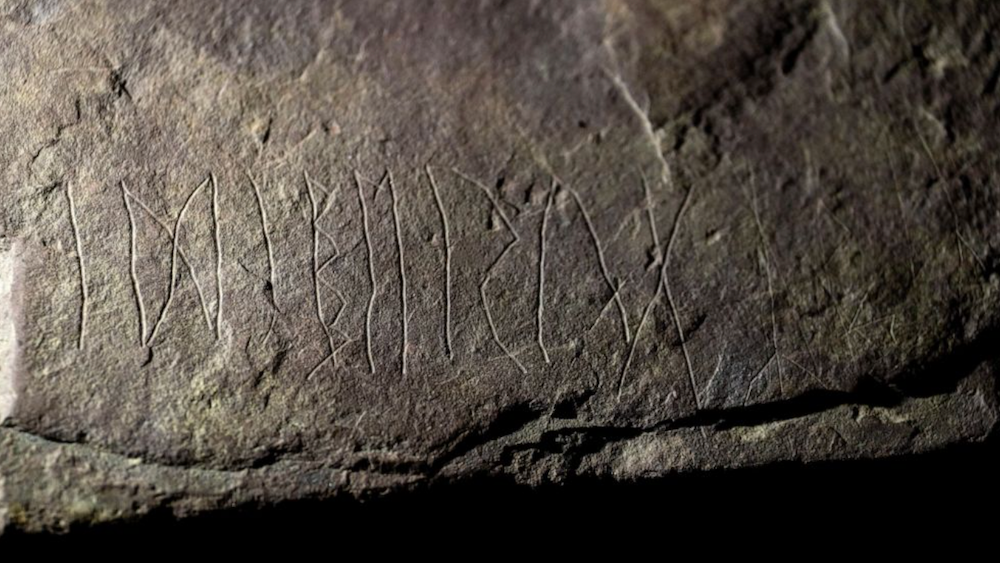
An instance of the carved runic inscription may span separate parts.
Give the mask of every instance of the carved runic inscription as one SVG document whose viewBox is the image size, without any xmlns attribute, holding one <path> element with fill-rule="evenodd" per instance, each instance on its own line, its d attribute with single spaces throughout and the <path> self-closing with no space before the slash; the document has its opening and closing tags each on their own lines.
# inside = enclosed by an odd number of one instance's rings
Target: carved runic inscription
<svg viewBox="0 0 1000 563">
<path fill-rule="evenodd" d="M 89 298 L 86 269 L 80 230 L 72 188 L 72 184 L 66 184 L 66 195 L 69 211 L 69 215 L 72 228 L 80 282 L 80 290 L 81 296 L 78 341 L 78 348 L 82 350 L 84 347 L 86 336 L 88 304 Z"/>
<path fill-rule="evenodd" d="M 441 198 L 440 191 L 429 164 L 425 169 L 426 175 L 431 186 L 436 206 L 440 216 L 444 246 L 444 281 L 445 303 L 445 343 L 448 359 L 454 359 L 454 350 L 452 342 L 452 298 L 451 247 L 450 228 L 447 214 Z"/>
<path fill-rule="evenodd" d="M 370 284 L 370 292 L 365 315 L 365 335 L 367 358 L 371 374 L 376 372 L 372 347 L 372 317 L 374 305 L 378 290 L 375 274 L 371 230 L 369 224 L 369 216 L 368 207 L 362 187 L 362 182 L 359 174 L 355 171 L 354 178 L 363 215 L 362 223 L 367 254 L 367 261 Z"/>
<path fill-rule="evenodd" d="M 246 226 L 243 236 L 259 241 L 267 314 L 254 343 L 264 345 L 275 333 L 276 321 L 305 305 L 294 294 L 298 257 L 308 254 L 309 323 L 319 323 L 322 351 L 306 375 L 307 380 L 335 369 L 364 369 L 372 375 L 398 360 L 399 377 L 406 377 L 417 363 L 471 361 L 491 348 L 499 351 L 499 359 L 522 374 L 554 361 L 562 303 L 558 303 L 563 276 L 550 277 L 558 268 L 560 237 L 566 224 L 566 205 L 591 250 L 584 252 L 583 268 L 593 268 L 604 295 L 588 334 L 604 319 L 623 349 L 617 387 L 619 398 L 626 385 L 640 341 L 649 337 L 651 311 L 662 299 L 676 328 L 692 388 L 696 380 L 670 282 L 668 266 L 691 194 L 687 193 L 673 220 L 669 237 L 661 246 L 648 187 L 643 179 L 645 206 L 659 276 L 652 296 L 634 304 L 641 315 L 632 326 L 622 290 L 627 273 L 614 272 L 607 258 L 606 245 L 583 194 L 553 175 L 531 213 L 512 214 L 502 192 L 458 169 L 425 166 L 402 182 L 388 169 L 375 182 L 354 171 L 348 189 L 327 186 L 303 171 L 296 193 L 301 195 L 308 232 L 308 253 L 300 246 L 290 247 L 280 226 L 293 214 L 275 207 L 277 186 L 246 170 L 229 190 L 212 172 L 186 191 L 179 208 L 168 216 L 153 210 L 125 181 L 118 181 L 128 237 L 127 277 L 136 314 L 136 345 L 145 348 L 171 345 L 179 336 L 164 330 L 190 302 L 177 297 L 182 280 L 190 280 L 205 325 L 219 346 L 227 346 L 226 303 L 242 303 L 236 284 L 227 286 L 225 265 L 240 256 L 236 243 L 226 239 L 236 232 L 235 218 L 228 228 L 219 197 L 241 197 L 248 207 L 238 212 Z M 471 242 L 470 231 L 454 229 L 458 204 L 482 206 L 499 222 L 497 230 L 482 235 L 503 246 L 487 255 L 484 269 L 470 279 L 479 291 L 471 306 L 480 311 L 463 322 L 481 323 L 477 344 L 458 353 L 454 330 L 456 290 L 452 260 L 455 243 Z M 501 266 L 506 270 L 527 257 L 536 263 L 520 263 L 521 271 L 535 271 L 537 279 L 533 316 L 533 341 L 501 331 L 512 311 L 498 309 Z M 77 348 L 86 349 L 88 316 L 98 304 L 89 295 L 87 233 L 78 216 L 79 196 L 69 184 L 65 190 L 80 292 L 80 307 Z M 163 261 L 159 275 L 169 274 L 166 291 L 155 295 L 138 264 L 152 249 L 139 224 L 152 225 L 169 244 L 169 260 Z M 421 227 L 443 242 L 437 251 L 408 245 L 406 205 L 425 197 L 437 214 L 424 218 Z M 434 352 L 420 348 L 423 327 L 436 327 L 442 346 Z M 410 325 L 410 315 L 426 315 L 425 303 L 439 303 L 439 319 Z M 198 230 L 194 208 L 206 209 L 209 228 Z M 415 285 L 440 296 L 438 302 L 422 296 L 411 302 Z M 528 225 L 538 234 L 537 246 L 527 244 Z M 211 233 L 211 241 L 197 240 L 197 232 Z M 212 256 L 212 267 L 194 257 Z M 344 216 L 347 209 L 357 209 L 357 216 Z M 607 314 L 617 307 L 617 320 Z M 394 349 L 393 359 L 381 354 Z M 352 343 L 351 354 L 341 354 Z M 554 219 L 564 217 L 561 228 Z"/>
<path fill-rule="evenodd" d="M 139 322 L 139 341 L 142 346 L 150 347 L 156 339 L 173 303 L 178 279 L 178 270 L 181 263 L 185 267 L 196 289 L 200 306 L 207 326 L 215 335 L 217 339 L 221 337 L 223 284 L 222 279 L 222 238 L 219 227 L 218 183 L 213 173 L 194 188 L 187 197 L 176 218 L 172 227 L 162 219 L 127 187 L 124 181 L 120 182 L 123 202 L 127 213 L 130 247 L 129 271 Z M 149 320 L 142 289 L 137 270 L 139 250 L 135 204 L 169 237 L 171 246 L 170 261 L 170 280 L 166 298 L 147 334 Z M 180 243 L 180 235 L 186 214 L 193 200 L 211 184 L 213 231 L 215 254 L 215 270 L 216 292 L 214 321 L 209 309 L 198 273 Z"/>
</svg>

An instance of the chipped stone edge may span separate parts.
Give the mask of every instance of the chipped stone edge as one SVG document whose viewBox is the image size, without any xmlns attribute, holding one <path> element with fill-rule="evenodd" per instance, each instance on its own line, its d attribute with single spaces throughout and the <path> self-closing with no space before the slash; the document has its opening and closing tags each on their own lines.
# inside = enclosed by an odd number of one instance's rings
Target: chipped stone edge
<svg viewBox="0 0 1000 563">
<path fill-rule="evenodd" d="M 639 432 L 617 439 L 598 434 L 601 446 L 576 457 L 572 452 L 553 453 L 540 446 L 547 431 L 589 432 L 583 423 L 542 417 L 513 433 L 466 452 L 437 471 L 404 473 L 350 470 L 316 462 L 280 461 L 266 467 L 232 471 L 156 464 L 80 444 L 56 442 L 10 428 L 0 428 L 0 535 L 5 528 L 29 532 L 65 532 L 78 526 L 131 520 L 165 509 L 178 519 L 221 510 L 299 500 L 361 499 L 383 493 L 403 494 L 413 486 L 485 475 L 507 475 L 526 485 L 560 482 L 572 477 L 594 477 L 622 481 L 658 479 L 679 473 L 764 465 L 786 461 L 812 462 L 887 457 L 932 451 L 956 444 L 981 442 L 998 431 L 997 383 L 993 368 L 985 364 L 948 394 L 909 398 L 893 408 L 848 404 L 801 416 L 726 429 L 699 426 Z M 510 452 L 525 452 L 522 460 Z"/>
<path fill-rule="evenodd" d="M 86 444 L 57 442 L 11 428 L 0 428 L 0 537 L 6 531 L 64 533 L 78 527 L 136 520 L 152 514 L 166 512 L 179 519 L 214 511 L 300 500 L 329 500 L 341 497 L 360 499 L 367 495 L 401 488 L 421 480 L 421 476 L 348 470 L 315 462 L 281 461 L 265 468 L 224 470 L 156 464 L 119 454 L 103 451 Z"/>
<path fill-rule="evenodd" d="M 17 320 L 16 277 L 20 270 L 18 263 L 19 248 L 16 242 L 0 241 L 0 424 L 4 423 L 13 413 L 17 398 L 15 375 L 18 357 L 17 334 Z M 2 513 L 0 513 L 0 523 L 2 523 Z"/>
<path fill-rule="evenodd" d="M 541 417 L 512 434 L 487 443 L 446 465 L 440 475 L 456 478 L 478 472 L 513 475 L 516 480 L 533 485 L 557 483 L 571 477 L 591 477 L 625 482 L 666 477 L 672 474 L 758 467 L 789 461 L 805 463 L 885 458 L 936 451 L 950 446 L 983 442 L 1000 431 L 1000 399 L 998 395 L 997 368 L 992 360 L 986 361 L 948 393 L 908 398 L 891 407 L 847 403 L 804 415 L 733 427 L 693 426 L 632 431 L 616 435 L 614 429 L 589 427 L 576 421 Z M 592 432 L 601 444 L 580 454 L 571 447 L 555 452 L 550 447 L 553 434 L 585 436 Z"/>
</svg>

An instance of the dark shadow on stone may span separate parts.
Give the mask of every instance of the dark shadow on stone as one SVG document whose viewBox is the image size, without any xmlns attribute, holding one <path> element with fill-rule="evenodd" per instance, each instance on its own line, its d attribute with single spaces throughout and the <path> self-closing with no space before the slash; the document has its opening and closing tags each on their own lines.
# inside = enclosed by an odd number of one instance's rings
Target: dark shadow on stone
<svg viewBox="0 0 1000 563">
<path fill-rule="evenodd" d="M 592 525 L 599 521 L 628 525 L 628 519 L 651 513 L 664 520 L 703 518 L 750 522 L 774 511 L 798 518 L 847 510 L 853 514 L 891 514 L 891 520 L 948 515 L 948 507 L 994 506 L 999 499 L 1000 439 L 995 437 L 984 443 L 963 445 L 932 453 L 887 459 L 808 464 L 786 463 L 757 468 L 674 475 L 661 479 L 629 483 L 584 479 L 532 488 L 517 485 L 505 478 L 482 478 L 432 485 L 400 494 L 365 500 L 296 501 L 273 506 L 247 507 L 178 520 L 164 510 L 139 520 L 75 529 L 64 535 L 7 534 L 0 542 L 4 554 L 25 548 L 38 555 L 38 548 L 139 548 L 227 543 L 247 547 L 250 542 L 292 542 L 306 546 L 330 545 L 332 537 L 350 540 L 356 534 L 377 533 L 389 538 L 436 530 L 435 534 L 469 531 L 478 535 L 551 523 Z"/>
</svg>

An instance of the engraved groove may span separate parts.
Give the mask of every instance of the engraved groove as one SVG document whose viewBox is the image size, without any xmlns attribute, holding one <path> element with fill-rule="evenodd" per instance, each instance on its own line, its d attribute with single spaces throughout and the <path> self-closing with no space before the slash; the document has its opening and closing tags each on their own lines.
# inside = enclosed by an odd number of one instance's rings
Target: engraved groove
<svg viewBox="0 0 1000 563">
<path fill-rule="evenodd" d="M 213 198 L 212 205 L 212 209 L 214 229 L 213 229 L 216 254 L 216 278 L 217 290 L 216 313 L 216 325 L 215 327 L 217 340 L 221 338 L 221 326 L 223 307 L 222 264 L 222 249 L 220 228 L 219 194 L 216 176 L 212 172 L 211 177 Z"/>
<path fill-rule="evenodd" d="M 354 170 L 355 183 L 362 211 L 363 229 L 367 252 L 368 267 L 370 282 L 370 296 L 366 310 L 365 329 L 367 356 L 370 369 L 370 373 L 375 374 L 375 369 L 372 347 L 372 333 L 371 329 L 373 308 L 377 293 L 377 286 L 374 269 L 373 251 L 370 232 L 368 214 L 368 208 L 364 197 L 359 174 Z"/>
<path fill-rule="evenodd" d="M 451 172 L 482 190 L 486 195 L 506 227 L 514 238 L 504 248 L 500 255 L 495 259 L 488 269 L 480 286 L 480 295 L 484 311 L 495 342 L 509 359 L 514 363 L 522 374 L 527 374 L 527 370 L 517 358 L 501 340 L 489 306 L 486 291 L 490 279 L 494 270 L 512 248 L 520 241 L 520 237 L 514 229 L 493 193 L 484 185 L 476 180 L 453 168 Z"/>
<path fill-rule="evenodd" d="M 182 248 L 178 248 L 178 253 L 182 262 L 187 269 L 195 286 L 204 317 L 210 330 L 213 328 L 211 322 L 206 300 L 204 294 L 193 267 Z M 138 204 L 140 207 L 169 237 L 173 242 L 174 236 L 174 230 L 161 219 L 139 198 L 133 193 L 125 187 L 123 182 L 122 186 L 128 198 Z"/>
<path fill-rule="evenodd" d="M 139 318 L 140 338 L 140 345 L 144 345 L 147 331 L 147 317 L 143 298 L 137 272 L 137 230 L 135 221 L 134 212 L 124 181 L 121 182 L 122 194 L 122 198 L 128 215 L 130 234 L 130 275 Z"/>
<path fill-rule="evenodd" d="M 546 363 L 550 363 L 550 359 L 543 338 L 544 296 L 545 274 L 546 242 L 546 229 L 549 215 L 556 190 L 556 184 L 554 178 L 548 194 L 545 210 L 544 209 L 540 229 L 539 244 L 538 292 L 536 329 L 537 327 L 537 343 Z"/>
<path fill-rule="evenodd" d="M 668 293 L 668 302 L 675 325 L 678 329 L 688 374 L 689 382 L 696 405 L 700 410 L 700 402 L 694 382 L 693 370 L 680 327 L 679 321 L 669 288 L 669 283 L 667 279 L 667 269 L 669 265 L 669 261 L 683 215 L 687 209 L 694 191 L 693 187 L 685 192 L 684 197 L 671 227 L 670 237 L 663 255 L 658 257 L 662 261 L 659 273 L 659 278 L 653 295 L 646 304 L 618 382 L 617 399 L 621 399 L 627 374 L 629 370 L 643 329 L 653 306 L 660 297 L 662 290 L 666 289 Z M 651 202 L 647 201 L 650 217 L 654 216 Z M 657 239 L 655 248 L 661 248 Z"/>
<path fill-rule="evenodd" d="M 597 253 L 602 275 L 608 287 L 612 292 L 613 296 L 612 298 L 616 304 L 619 311 L 625 339 L 626 343 L 630 343 L 632 339 L 629 326 L 628 315 L 621 298 L 619 289 L 614 284 L 608 269 L 601 241 L 587 209 L 576 190 L 567 187 L 582 215 Z"/>
<path fill-rule="evenodd" d="M 145 345 L 149 346 L 155 339 L 168 311 L 173 299 L 177 277 L 177 264 L 179 252 L 179 245 L 180 229 L 187 210 L 191 202 L 198 192 L 208 184 L 209 180 L 207 177 L 204 181 L 195 188 L 184 202 L 176 220 L 172 235 L 171 270 L 170 285 L 168 289 L 168 294 L 157 320 L 154 324 L 152 331 Z M 191 273 L 193 280 L 195 276 L 192 267 Z M 206 317 L 209 321 L 209 326 L 211 329 L 211 323 L 210 318 Z"/>
<path fill-rule="evenodd" d="M 265 245 L 268 261 L 269 272 L 270 294 L 271 303 L 275 310 L 280 311 L 277 302 L 276 290 L 277 292 L 276 280 L 277 272 L 275 266 L 275 262 L 271 238 L 268 227 L 268 221 L 260 189 L 253 177 L 247 170 L 246 174 L 253 188 L 261 221 L 261 227 Z"/>
<path fill-rule="evenodd" d="M 397 195 L 391 170 L 388 174 L 388 183 L 392 204 L 391 208 L 392 212 L 398 257 L 399 273 L 401 289 L 402 331 L 401 358 L 401 372 L 404 377 L 407 373 L 408 322 L 407 284 L 401 226 L 399 216 Z"/>
<path fill-rule="evenodd" d="M 314 292 L 314 302 L 317 319 L 326 337 L 327 343 L 331 354 L 334 347 L 332 335 L 324 317 L 320 288 L 319 273 L 319 232 L 316 224 L 319 216 L 317 204 L 313 191 L 313 185 L 307 171 L 304 176 L 311 211 L 312 251 L 312 272 Z M 309 375 L 310 378 L 322 363 L 322 362 Z"/>
<path fill-rule="evenodd" d="M 71 183 L 67 183 L 66 188 L 66 195 L 68 202 L 71 226 L 74 238 L 76 255 L 78 264 L 78 270 L 80 281 L 81 303 L 79 322 L 78 349 L 83 349 L 85 343 L 86 335 L 89 298 L 85 261 L 83 253 L 81 237 Z"/>
<path fill-rule="evenodd" d="M 446 348 L 449 359 L 453 359 L 453 354 L 451 320 L 451 255 L 450 228 L 445 210 L 436 181 L 431 171 L 431 167 L 428 165 L 425 170 L 430 183 L 442 224 L 444 241 L 445 265 L 445 340 Z"/>
</svg>

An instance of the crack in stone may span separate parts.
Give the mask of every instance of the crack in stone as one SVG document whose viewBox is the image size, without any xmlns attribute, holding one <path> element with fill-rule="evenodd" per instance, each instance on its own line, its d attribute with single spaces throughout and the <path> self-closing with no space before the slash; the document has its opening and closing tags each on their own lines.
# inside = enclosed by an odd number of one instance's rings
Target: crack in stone
<svg viewBox="0 0 1000 563">
<path fill-rule="evenodd" d="M 702 410 L 691 416 L 663 421 L 643 427 L 574 424 L 570 421 L 559 422 L 540 410 L 523 406 L 505 413 L 501 422 L 463 440 L 450 451 L 439 458 L 433 465 L 440 472 L 444 467 L 470 453 L 498 445 L 502 457 L 513 451 L 528 450 L 547 451 L 558 437 L 571 435 L 583 437 L 583 441 L 605 446 L 612 442 L 632 439 L 645 435 L 684 429 L 710 429 L 717 432 L 739 428 L 753 428 L 830 412 L 838 408 L 854 406 L 889 409 L 902 405 L 906 400 L 944 396 L 954 393 L 959 383 L 974 374 L 979 366 L 998 358 L 980 355 L 975 362 L 963 362 L 965 368 L 958 377 L 949 378 L 931 389 L 921 386 L 892 386 L 869 378 L 853 391 L 814 391 L 789 399 L 747 406 Z M 538 440 L 517 443 L 506 443 L 528 430 L 533 424 L 543 420 L 549 428 L 540 432 Z M 999 418 L 988 435 L 1000 427 Z M 984 337 L 982 342 L 988 342 L 990 338 Z"/>
<path fill-rule="evenodd" d="M 604 445 L 613 441 L 632 439 L 646 434 L 685 429 L 709 429 L 716 431 L 762 426 L 824 413 L 846 406 L 860 406 L 889 409 L 900 406 L 905 400 L 943 396 L 954 393 L 959 383 L 974 374 L 981 365 L 999 359 L 989 351 L 994 335 L 991 331 L 956 354 L 960 358 L 972 358 L 960 362 L 955 376 L 939 378 L 933 385 L 917 380 L 898 385 L 892 385 L 868 378 L 853 391 L 816 390 L 788 399 L 746 406 L 702 410 L 690 416 L 662 421 L 643 427 L 580 424 L 571 419 L 554 418 L 551 414 L 556 405 L 543 406 L 528 402 L 515 404 L 498 413 L 491 422 L 474 431 L 462 433 L 444 452 L 429 458 L 427 462 L 413 461 L 395 462 L 364 455 L 344 466 L 327 466 L 331 469 L 382 475 L 402 475 L 438 479 L 446 467 L 479 450 L 498 444 L 502 451 L 513 450 L 544 449 L 553 438 L 566 435 L 589 436 Z M 10 426 L 1 429 L 49 443 L 75 446 L 150 466 L 243 475 L 288 463 L 322 464 L 321 460 L 289 458 L 302 452 L 273 452 L 240 468 L 212 468 L 192 462 L 165 463 L 127 455 L 87 442 L 57 439 Z M 547 429 L 541 431 L 539 440 L 512 444 L 508 443 L 543 421 Z M 953 364 L 957 361 L 950 355 L 923 371 L 925 375 L 942 371 L 946 363 Z M 1000 427 L 999 419 L 994 423 L 993 431 Z"/>
</svg>

